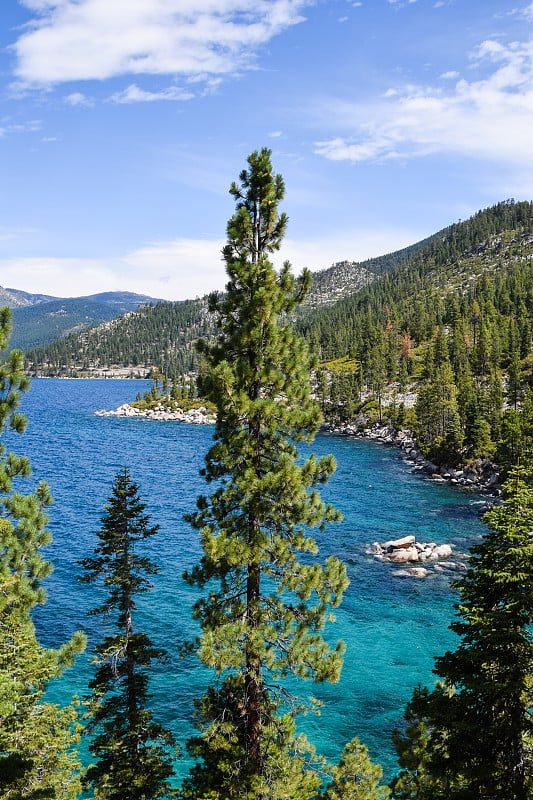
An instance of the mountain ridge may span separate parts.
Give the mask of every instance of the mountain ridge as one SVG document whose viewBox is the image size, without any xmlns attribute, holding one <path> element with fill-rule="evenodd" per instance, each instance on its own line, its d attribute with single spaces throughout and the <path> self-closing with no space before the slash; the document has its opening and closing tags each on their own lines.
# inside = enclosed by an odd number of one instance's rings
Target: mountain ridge
<svg viewBox="0 0 533 800">
<path fill-rule="evenodd" d="M 13 318 L 13 332 L 10 343 L 10 347 L 24 350 L 49 343 L 72 333 L 81 331 L 150 303 L 156 303 L 160 301 L 147 295 L 124 291 L 106 292 L 71 298 L 61 298 L 40 294 L 33 294 L 21 290 L 0 288 L 0 304 L 11 306 Z"/>
<path fill-rule="evenodd" d="M 458 222 L 407 248 L 361 263 L 344 261 L 314 275 L 315 290 L 298 314 L 298 325 L 312 343 L 320 342 L 320 349 L 330 358 L 338 357 L 350 351 L 354 315 L 358 315 L 367 307 L 365 298 L 371 295 L 387 297 L 393 286 L 397 293 L 407 292 L 407 305 L 414 308 L 419 295 L 437 290 L 442 293 L 448 283 L 452 292 L 464 292 L 488 265 L 479 263 L 489 251 L 495 259 L 489 270 L 507 269 L 513 258 L 531 258 L 533 254 L 533 203 L 506 201 L 476 213 L 468 220 Z M 214 324 L 207 311 L 206 297 L 177 303 L 162 303 L 130 313 L 126 319 L 117 318 L 111 326 L 106 324 L 28 352 L 28 363 L 33 374 L 89 374 L 114 368 L 132 372 L 158 370 L 174 374 L 197 369 L 199 361 L 194 346 L 198 338 L 214 333 Z M 416 319 L 408 324 L 417 327 Z"/>
</svg>

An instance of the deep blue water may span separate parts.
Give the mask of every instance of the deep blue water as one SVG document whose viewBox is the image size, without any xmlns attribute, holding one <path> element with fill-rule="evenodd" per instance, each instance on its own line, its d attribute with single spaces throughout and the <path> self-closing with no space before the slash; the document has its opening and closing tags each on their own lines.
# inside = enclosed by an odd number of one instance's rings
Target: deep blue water
<svg viewBox="0 0 533 800">
<path fill-rule="evenodd" d="M 77 583 L 77 560 L 92 554 L 103 508 L 118 470 L 127 464 L 159 532 L 150 542 L 151 557 L 161 568 L 152 590 L 141 602 L 138 625 L 169 652 L 169 661 L 155 670 L 152 683 L 153 704 L 160 722 L 171 728 L 182 745 L 192 732 L 191 717 L 193 698 L 200 696 L 210 676 L 193 658 L 184 662 L 177 657 L 177 646 L 196 632 L 190 614 L 194 592 L 182 582 L 182 572 L 196 562 L 200 553 L 196 534 L 183 520 L 183 514 L 194 509 L 196 497 L 207 488 L 198 474 L 211 441 L 212 427 L 94 416 L 95 409 L 114 408 L 144 390 L 149 382 L 118 380 L 35 380 L 22 405 L 30 421 L 26 435 L 8 440 L 14 451 L 31 456 L 35 478 L 49 482 L 55 499 L 49 518 L 54 541 L 45 554 L 55 565 L 54 575 L 47 581 L 49 600 L 36 616 L 42 641 L 51 646 L 62 644 L 76 629 L 83 628 L 89 636 L 89 650 L 51 691 L 52 698 L 65 701 L 74 693 L 84 695 L 90 675 L 90 647 L 102 638 L 101 619 L 86 616 L 87 609 L 97 604 L 93 587 Z M 307 716 L 302 725 L 317 750 L 335 759 L 346 742 L 356 735 L 369 746 L 372 757 L 384 766 L 387 778 L 396 770 L 390 732 L 402 722 L 402 709 L 417 682 L 432 685 L 433 658 L 456 644 L 448 626 L 452 618 L 454 595 L 443 575 L 420 580 L 394 577 L 392 568 L 364 554 L 369 543 L 415 533 L 420 541 L 450 542 L 459 554 L 484 532 L 478 514 L 479 498 L 412 475 L 397 451 L 375 443 L 321 434 L 311 448 L 318 454 L 333 453 L 339 468 L 322 494 L 344 512 L 344 521 L 317 535 L 321 559 L 333 552 L 347 563 L 351 583 L 335 623 L 328 627 L 328 637 L 345 639 L 347 647 L 341 683 L 327 686 L 299 685 L 300 694 L 312 694 L 325 702 L 321 717 Z M 187 770 L 186 756 L 177 762 L 178 775 Z"/>
</svg>

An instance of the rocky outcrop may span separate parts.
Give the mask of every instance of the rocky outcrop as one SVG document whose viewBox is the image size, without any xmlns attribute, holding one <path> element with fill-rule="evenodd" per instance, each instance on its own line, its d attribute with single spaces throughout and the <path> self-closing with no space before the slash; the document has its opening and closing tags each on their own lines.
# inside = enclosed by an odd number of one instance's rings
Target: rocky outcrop
<svg viewBox="0 0 533 800">
<path fill-rule="evenodd" d="M 412 471 L 433 479 L 447 481 L 453 485 L 470 489 L 496 497 L 501 496 L 501 487 L 499 479 L 499 473 L 495 465 L 487 459 L 479 459 L 464 466 L 452 467 L 445 465 L 438 465 L 428 460 L 421 452 L 416 439 L 411 431 L 404 429 L 397 430 L 390 422 L 365 427 L 364 418 L 356 418 L 353 422 L 337 425 L 328 423 L 324 425 L 324 429 L 334 433 L 369 439 L 400 448 L 406 459 L 412 466 Z"/>
<path fill-rule="evenodd" d="M 414 535 L 409 535 L 396 540 L 392 540 L 382 543 L 374 542 L 367 551 L 368 554 L 372 554 L 381 559 L 399 564 L 431 561 L 435 561 L 441 559 L 448 559 L 452 553 L 452 548 L 449 544 L 423 543 L 417 542 Z"/>
<path fill-rule="evenodd" d="M 151 409 L 142 410 L 126 403 L 116 409 L 110 411 L 102 410 L 94 412 L 96 416 L 115 417 L 144 418 L 163 421 L 175 421 L 192 424 L 212 424 L 216 421 L 214 414 L 204 407 L 201 407 L 187 411 L 165 407 L 162 403 Z"/>
<path fill-rule="evenodd" d="M 382 543 L 374 542 L 366 551 L 367 555 L 372 555 L 379 559 L 405 568 L 391 572 L 396 577 L 409 577 L 422 578 L 439 573 L 455 572 L 467 568 L 465 563 L 447 560 L 452 556 L 452 547 L 447 544 L 425 543 L 417 542 L 414 535 L 409 535 L 399 539 L 386 541 Z"/>
</svg>

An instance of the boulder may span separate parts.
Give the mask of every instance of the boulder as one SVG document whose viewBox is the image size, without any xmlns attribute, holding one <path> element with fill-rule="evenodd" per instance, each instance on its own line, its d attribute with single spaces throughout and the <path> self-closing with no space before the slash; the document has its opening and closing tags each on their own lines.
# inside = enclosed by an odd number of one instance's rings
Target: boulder
<svg viewBox="0 0 533 800">
<path fill-rule="evenodd" d="M 418 550 L 414 547 L 407 548 L 403 547 L 392 551 L 392 552 L 387 555 L 387 559 L 395 563 L 417 562 L 419 558 Z"/>
<path fill-rule="evenodd" d="M 390 540 L 382 544 L 382 547 L 386 550 L 394 549 L 409 548 L 415 545 L 415 535 L 409 535 L 396 540 Z"/>
<path fill-rule="evenodd" d="M 444 545 L 439 545 L 434 548 L 432 553 L 431 558 L 441 559 L 445 559 L 450 557 L 452 553 L 452 549 L 450 545 L 446 544 L 442 544 Z"/>
</svg>

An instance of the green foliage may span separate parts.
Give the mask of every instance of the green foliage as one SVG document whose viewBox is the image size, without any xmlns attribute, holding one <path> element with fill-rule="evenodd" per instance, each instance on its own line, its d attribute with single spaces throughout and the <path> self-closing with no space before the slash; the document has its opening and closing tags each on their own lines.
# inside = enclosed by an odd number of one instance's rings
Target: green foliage
<svg viewBox="0 0 533 800">
<path fill-rule="evenodd" d="M 461 638 L 459 647 L 436 660 L 436 671 L 444 680 L 431 692 L 417 690 L 408 708 L 409 714 L 420 721 L 422 736 L 412 738 L 418 748 L 423 738 L 422 766 L 433 781 L 430 794 L 398 794 L 394 796 L 454 800 L 471 798 L 527 800 L 533 765 L 530 744 L 533 732 L 531 717 L 531 673 L 533 666 L 533 641 L 531 631 L 533 620 L 533 471 L 516 468 L 504 486 L 505 502 L 484 515 L 490 530 L 481 543 L 473 547 L 470 565 L 465 577 L 455 585 L 460 590 L 460 601 L 457 607 L 459 619 L 450 626 Z M 415 759 L 410 763 L 404 756 L 404 764 L 413 778 L 418 767 Z"/>
<path fill-rule="evenodd" d="M 152 663 L 164 656 L 163 651 L 156 649 L 147 635 L 134 629 L 134 616 L 137 594 L 148 592 L 151 586 L 149 577 L 159 570 L 148 558 L 137 553 L 136 548 L 141 542 L 157 533 L 158 526 L 151 526 L 136 486 L 126 468 L 116 475 L 102 524 L 94 556 L 80 562 L 86 571 L 81 582 L 101 581 L 108 591 L 105 601 L 89 613 L 100 615 L 115 615 L 113 621 L 118 633 L 107 637 L 95 647 L 97 669 L 90 686 L 93 692 L 88 701 L 90 719 L 89 730 L 95 734 L 89 748 L 97 761 L 88 768 L 85 783 L 94 787 L 95 797 L 104 800 L 155 800 L 172 796 L 169 779 L 172 774 L 171 752 L 174 742 L 170 733 L 153 720 L 153 715 L 148 706 L 148 671 Z"/>
<path fill-rule="evenodd" d="M 460 422 L 457 400 L 457 393 L 450 364 L 446 361 L 440 364 L 436 369 L 433 379 L 420 388 L 415 407 L 415 411 L 418 422 L 417 431 L 423 444 L 426 455 L 439 461 L 453 464 L 459 461 L 463 438 Z"/>
<path fill-rule="evenodd" d="M 335 467 L 332 457 L 300 459 L 296 443 L 311 441 L 320 424 L 320 411 L 310 392 L 310 360 L 303 340 L 295 336 L 286 321 L 307 290 L 311 279 L 307 271 L 295 281 L 287 262 L 277 275 L 267 257 L 279 248 L 286 223 L 286 217 L 276 209 L 285 192 L 281 176 L 273 175 L 268 149 L 249 155 L 248 168 L 230 190 L 237 207 L 227 226 L 228 240 L 223 252 L 229 278 L 225 295 L 211 295 L 210 306 L 218 321 L 219 336 L 213 344 L 201 347 L 210 370 L 204 381 L 208 397 L 218 407 L 214 444 L 206 457 L 205 478 L 218 484 L 211 496 L 198 498 L 198 510 L 187 518 L 200 533 L 203 552 L 201 562 L 185 577 L 188 582 L 208 590 L 193 609 L 202 631 L 197 654 L 221 679 L 200 703 L 198 723 L 202 734 L 190 746 L 202 759 L 187 782 L 187 797 L 269 798 L 308 797 L 317 780 L 303 760 L 290 758 L 299 748 L 291 718 L 300 704 L 289 700 L 281 679 L 290 673 L 317 681 L 338 680 L 344 645 L 329 646 L 320 635 L 332 607 L 337 606 L 348 583 L 344 566 L 332 556 L 321 566 L 310 558 L 318 548 L 308 529 L 340 519 L 338 512 L 323 502 L 316 487 L 327 480 Z"/>
<path fill-rule="evenodd" d="M 501 417 L 503 408 L 502 375 L 507 375 L 508 403 L 519 409 L 527 381 L 531 381 L 531 317 L 533 313 L 533 264 L 530 232 L 533 225 L 533 204 L 508 202 L 499 204 L 445 230 L 395 264 L 395 268 L 356 293 L 327 308 L 320 308 L 300 317 L 297 324 L 326 365 L 347 357 L 361 363 L 360 392 L 375 394 L 381 412 L 387 415 L 388 398 L 396 389 L 424 391 L 426 385 L 435 383 L 438 369 L 449 362 L 458 394 L 460 422 L 455 419 L 449 433 L 432 434 L 427 425 L 427 409 L 422 411 L 419 429 L 420 443 L 433 460 L 453 462 L 453 451 L 465 446 L 464 458 L 491 456 L 502 438 Z M 332 397 L 323 401 L 324 412 L 346 418 L 347 401 L 331 381 Z M 434 395 L 434 384 L 428 391 L 424 403 Z"/>
<path fill-rule="evenodd" d="M 74 800 L 80 788 L 80 764 L 73 748 L 79 739 L 76 709 L 73 705 L 63 708 L 42 699 L 49 682 L 58 677 L 85 645 L 84 637 L 80 632 L 58 650 L 43 648 L 37 638 L 31 615 L 34 607 L 45 602 L 46 596 L 42 582 L 53 569 L 41 554 L 41 548 L 51 542 L 46 526 L 46 508 L 51 504 L 51 496 L 47 486 L 42 482 L 34 492 L 26 495 L 13 491 L 13 479 L 28 477 L 31 471 L 28 459 L 7 452 L 4 445 L 0 444 L 0 783 L 3 797 L 10 800 L 47 797 Z M 3 435 L 9 427 L 20 434 L 25 430 L 26 420 L 17 410 L 21 393 L 27 390 L 29 384 L 23 373 L 22 355 L 14 350 L 0 367 L 0 431 Z M 7 346 L 10 324 L 9 308 L 0 311 L 0 350 Z"/>
<path fill-rule="evenodd" d="M 390 796 L 387 788 L 379 785 L 382 775 L 382 769 L 377 765 L 373 764 L 368 755 L 368 748 L 355 738 L 346 745 L 337 766 L 333 768 L 331 781 L 326 790 L 321 796 L 322 800 L 385 800 Z"/>
<path fill-rule="evenodd" d="M 208 315 L 205 299 L 173 303 L 160 302 L 154 305 L 148 305 L 104 325 L 76 334 L 71 334 L 45 346 L 27 350 L 26 359 L 30 372 L 47 375 L 88 374 L 92 368 L 129 368 L 134 375 L 139 369 L 155 368 L 172 378 L 195 370 L 199 365 L 199 358 L 195 350 L 195 343 L 198 337 L 212 334 L 214 330 L 213 319 Z"/>
</svg>

